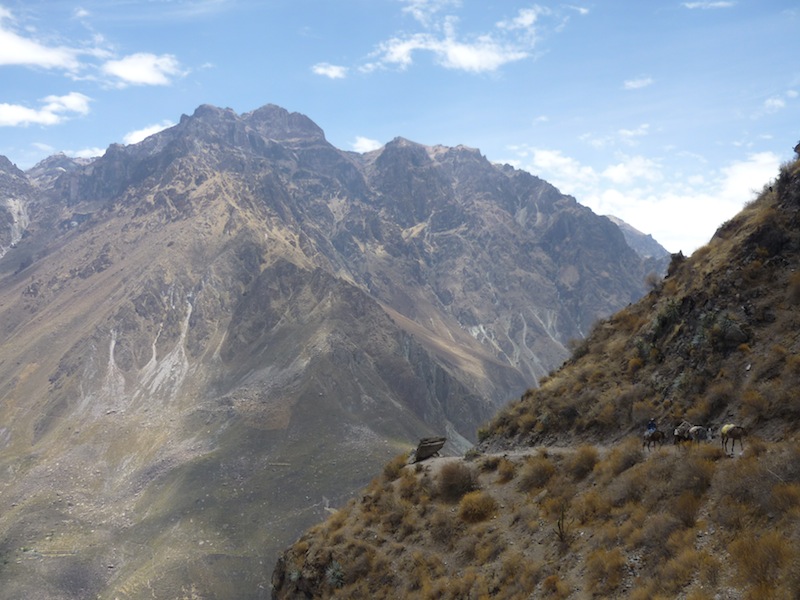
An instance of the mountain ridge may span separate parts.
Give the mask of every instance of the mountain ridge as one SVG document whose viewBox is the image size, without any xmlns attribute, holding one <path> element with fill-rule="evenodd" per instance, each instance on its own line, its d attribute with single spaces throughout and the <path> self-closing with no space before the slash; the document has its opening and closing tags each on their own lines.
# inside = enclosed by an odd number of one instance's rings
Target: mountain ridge
<svg viewBox="0 0 800 600">
<path fill-rule="evenodd" d="M 13 508 L 0 518 L 0 574 L 10 597 L 112 598 L 177 597 L 198 586 L 203 597 L 262 597 L 277 550 L 366 483 L 368 473 L 421 436 L 446 433 L 450 452 L 462 452 L 475 440 L 475 427 L 567 356 L 566 345 L 598 318 L 644 293 L 645 265 L 611 224 L 533 176 L 489 163 L 478 151 L 424 146 L 401 140 L 365 156 L 336 150 L 310 120 L 270 104 L 245 115 L 204 105 L 172 127 L 132 146 L 113 145 L 97 160 L 72 166 L 54 159 L 23 175 L 14 170 L 2 196 L 22 206 L 29 223 L 17 237 L 9 226 L 0 233 L 18 241 L 0 258 L 0 400 L 1 499 Z M 592 240 L 584 250 L 572 248 L 575 265 L 552 255 L 553 248 L 570 245 Z"/>
<path fill-rule="evenodd" d="M 645 297 L 597 323 L 564 364 L 497 413 L 479 432 L 480 443 L 463 457 L 436 458 L 409 466 L 402 454 L 386 464 L 357 498 L 303 535 L 280 555 L 273 572 L 273 598 L 397 598 L 548 597 L 579 600 L 594 598 L 793 598 L 800 593 L 798 562 L 800 475 L 800 416 L 797 324 L 800 317 L 800 233 L 800 158 L 795 156 L 743 211 L 720 227 L 709 242 L 688 257 L 674 254 L 667 275 Z M 651 443 L 644 430 L 652 419 L 669 443 Z M 698 426 L 694 439 L 683 443 L 678 434 L 685 424 Z"/>
</svg>

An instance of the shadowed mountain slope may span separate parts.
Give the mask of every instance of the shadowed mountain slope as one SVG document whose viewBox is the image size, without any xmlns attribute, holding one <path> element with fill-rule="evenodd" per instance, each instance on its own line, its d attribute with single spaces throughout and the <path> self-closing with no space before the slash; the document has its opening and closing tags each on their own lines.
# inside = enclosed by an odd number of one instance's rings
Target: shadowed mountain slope
<svg viewBox="0 0 800 600">
<path fill-rule="evenodd" d="M 497 414 L 480 432 L 481 443 L 463 458 L 439 458 L 406 467 L 403 455 L 390 462 L 360 495 L 323 523 L 311 529 L 281 555 L 273 574 L 273 598 L 367 597 L 374 598 L 535 598 L 734 599 L 791 598 L 800 597 L 800 401 L 796 392 L 800 383 L 800 159 L 783 166 L 776 180 L 689 258 L 674 256 L 667 278 L 640 301 L 599 322 L 566 362 Z M 673 431 L 684 420 L 712 433 L 712 440 L 673 444 Z M 643 432 L 652 417 L 667 435 L 667 445 L 645 443 Z"/>
<path fill-rule="evenodd" d="M 178 124 L 133 146 L 114 145 L 90 164 L 55 156 L 23 174 L 6 161 L 0 163 L 0 246 L 0 504 L 0 598 L 264 598 L 277 551 L 361 487 L 385 460 L 427 435 L 447 434 L 451 453 L 469 448 L 479 424 L 565 358 L 567 341 L 644 293 L 645 261 L 628 246 L 618 228 L 534 176 L 491 164 L 474 149 L 423 146 L 398 138 L 376 152 L 360 155 L 337 150 L 309 118 L 270 105 L 244 115 L 204 105 Z"/>
</svg>

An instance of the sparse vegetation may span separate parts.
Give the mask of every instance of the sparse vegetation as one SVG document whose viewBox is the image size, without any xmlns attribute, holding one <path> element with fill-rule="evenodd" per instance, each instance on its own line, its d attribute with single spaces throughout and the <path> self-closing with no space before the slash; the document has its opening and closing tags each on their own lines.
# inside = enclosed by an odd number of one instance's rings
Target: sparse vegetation
<svg viewBox="0 0 800 600">
<path fill-rule="evenodd" d="M 796 339 L 800 299 L 800 234 L 795 215 L 800 202 L 800 162 L 782 169 L 782 181 L 721 228 L 711 244 L 674 263 L 670 277 L 641 301 L 594 327 L 589 339 L 575 343 L 572 358 L 497 415 L 481 433 L 480 456 L 472 466 L 452 458 L 442 463 L 426 508 L 413 502 L 415 483 L 403 475 L 383 492 L 395 500 L 380 503 L 381 510 L 401 511 L 413 530 L 405 536 L 416 541 L 412 551 L 392 549 L 402 533 L 395 529 L 371 529 L 363 534 L 395 572 L 412 572 L 412 553 L 422 548 L 435 548 L 443 563 L 416 577 L 417 597 L 584 598 L 587 593 L 604 598 L 708 600 L 723 588 L 732 598 L 800 598 L 800 405 L 796 392 L 800 379 L 800 343 Z M 724 422 L 740 422 L 749 429 L 744 449 L 726 457 L 718 439 L 642 452 L 641 430 L 652 415 L 668 433 L 684 419 L 712 428 L 716 435 Z M 357 505 L 335 530 L 333 519 L 302 554 L 290 549 L 287 561 L 305 574 L 315 547 L 333 552 L 348 573 L 347 562 L 331 538 L 364 520 L 365 505 Z M 375 598 L 403 595 L 405 583 L 393 579 Z M 373 570 L 369 582 L 389 576 Z M 411 473 L 421 490 L 423 473 Z"/>
<path fill-rule="evenodd" d="M 476 489 L 477 485 L 477 476 L 473 468 L 459 461 L 453 461 L 443 465 L 438 476 L 438 496 L 447 502 L 457 502 L 467 493 Z"/>
</svg>

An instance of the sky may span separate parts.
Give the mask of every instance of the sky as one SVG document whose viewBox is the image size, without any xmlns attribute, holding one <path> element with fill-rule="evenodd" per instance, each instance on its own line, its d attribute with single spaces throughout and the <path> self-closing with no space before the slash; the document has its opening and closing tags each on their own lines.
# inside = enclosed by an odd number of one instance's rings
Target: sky
<svg viewBox="0 0 800 600">
<path fill-rule="evenodd" d="M 555 2 L 491 0 L 0 0 L 0 152 L 24 171 L 49 155 L 100 156 L 111 143 L 133 144 L 175 123 L 204 103 L 231 109 L 241 114 L 271 103 L 308 116 L 323 129 L 329 142 L 343 150 L 369 152 L 399 136 L 422 144 L 477 147 L 488 160 L 532 172 L 599 214 L 614 215 L 657 240 L 671 252 L 691 253 L 777 176 L 780 165 L 796 157 L 792 149 L 800 139 L 800 4 L 795 0 L 607 0 Z"/>
</svg>

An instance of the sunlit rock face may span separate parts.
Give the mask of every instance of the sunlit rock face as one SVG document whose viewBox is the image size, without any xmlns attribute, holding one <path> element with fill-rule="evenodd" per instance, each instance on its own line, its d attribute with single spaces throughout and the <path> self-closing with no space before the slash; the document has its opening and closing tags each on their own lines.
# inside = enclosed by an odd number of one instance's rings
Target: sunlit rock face
<svg viewBox="0 0 800 600">
<path fill-rule="evenodd" d="M 480 424 L 564 359 L 568 341 L 585 333 L 594 321 L 642 295 L 647 265 L 626 243 L 619 228 L 527 173 L 491 164 L 474 149 L 423 146 L 400 138 L 364 156 L 335 149 L 310 119 L 271 105 L 244 115 L 205 105 L 173 127 L 132 146 L 114 145 L 92 162 L 54 156 L 24 174 L 4 159 L 0 165 L 0 502 L 0 577 L 7 597 L 43 598 L 264 597 L 277 551 L 364 484 L 384 461 L 427 435 L 447 435 L 450 452 L 467 448 Z"/>
</svg>

